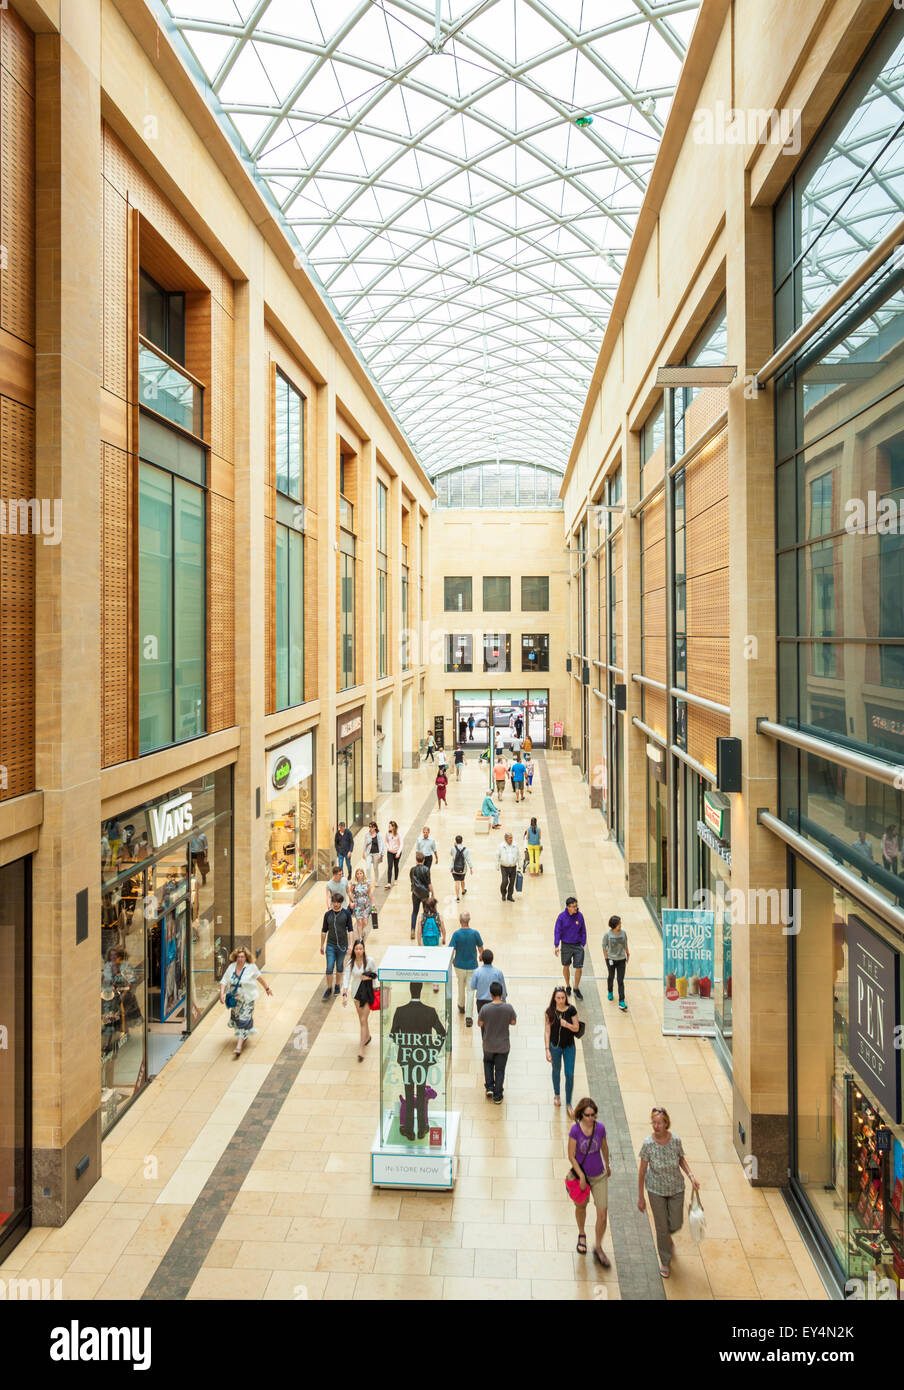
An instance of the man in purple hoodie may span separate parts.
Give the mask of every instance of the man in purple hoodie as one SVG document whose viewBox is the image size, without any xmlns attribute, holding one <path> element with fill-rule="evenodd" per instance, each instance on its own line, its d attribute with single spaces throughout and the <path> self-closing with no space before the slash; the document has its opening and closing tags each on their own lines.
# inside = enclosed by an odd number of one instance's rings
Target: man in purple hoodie
<svg viewBox="0 0 904 1390">
<path fill-rule="evenodd" d="M 574 994 L 579 1001 L 584 999 L 579 987 L 584 960 L 584 951 L 586 943 L 586 928 L 583 916 L 579 910 L 576 897 L 572 896 L 566 900 L 565 910 L 556 918 L 554 939 L 555 953 L 559 957 L 561 947 L 561 960 L 565 983 L 565 994 L 571 996 L 570 967 L 575 967 Z"/>
</svg>

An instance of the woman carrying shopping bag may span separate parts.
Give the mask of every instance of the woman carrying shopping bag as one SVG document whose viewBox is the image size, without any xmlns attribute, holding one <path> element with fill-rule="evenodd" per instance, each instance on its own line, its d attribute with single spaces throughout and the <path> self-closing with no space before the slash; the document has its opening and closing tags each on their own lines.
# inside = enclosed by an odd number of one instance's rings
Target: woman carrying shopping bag
<svg viewBox="0 0 904 1390">
<path fill-rule="evenodd" d="M 359 938 L 354 942 L 344 970 L 342 982 L 342 1005 L 346 1008 L 349 995 L 352 997 L 358 1017 L 360 1031 L 358 1061 L 363 1063 L 365 1046 L 372 1040 L 369 1028 L 369 1020 L 374 1000 L 374 983 L 377 973 L 373 958 L 367 954 L 365 941 Z"/>
<path fill-rule="evenodd" d="M 699 1191 L 699 1184 L 690 1171 L 680 1138 L 671 1133 L 669 1114 L 663 1107 L 655 1107 L 651 1113 L 651 1133 L 641 1146 L 638 1179 L 638 1209 L 642 1212 L 646 1211 L 645 1192 L 649 1196 L 654 1220 L 661 1275 L 664 1279 L 670 1277 L 670 1265 L 673 1254 L 672 1234 L 682 1227 L 685 1186 L 682 1172 L 687 1174 L 695 1191 Z"/>
</svg>

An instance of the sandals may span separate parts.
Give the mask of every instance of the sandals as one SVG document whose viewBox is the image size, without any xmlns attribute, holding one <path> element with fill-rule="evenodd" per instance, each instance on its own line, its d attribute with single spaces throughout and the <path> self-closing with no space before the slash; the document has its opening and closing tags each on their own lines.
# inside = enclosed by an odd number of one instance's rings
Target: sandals
<svg viewBox="0 0 904 1390">
<path fill-rule="evenodd" d="M 594 1260 L 605 1269 L 609 1269 L 611 1267 L 611 1263 L 608 1257 L 603 1251 L 596 1248 L 593 1251 Z"/>
<path fill-rule="evenodd" d="M 587 1251 L 586 1236 L 582 1232 L 578 1237 L 576 1248 L 578 1253 L 586 1255 Z"/>
<path fill-rule="evenodd" d="M 561 1107 L 561 1101 L 559 1096 L 554 1096 L 553 1104 L 557 1107 Z"/>
<path fill-rule="evenodd" d="M 666 1279 L 670 1277 L 670 1269 L 664 1265 L 660 1265 L 659 1272 L 662 1278 Z"/>
</svg>

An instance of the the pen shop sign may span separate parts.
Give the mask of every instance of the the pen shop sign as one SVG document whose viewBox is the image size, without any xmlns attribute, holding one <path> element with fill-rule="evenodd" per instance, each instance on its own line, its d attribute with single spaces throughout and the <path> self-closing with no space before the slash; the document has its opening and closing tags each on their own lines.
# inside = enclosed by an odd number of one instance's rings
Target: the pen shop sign
<svg viewBox="0 0 904 1390">
<path fill-rule="evenodd" d="M 900 954 L 855 915 L 850 914 L 845 929 L 848 945 L 849 1003 L 849 1055 L 853 1067 L 895 1123 L 901 1122 L 901 1047 Z"/>
</svg>

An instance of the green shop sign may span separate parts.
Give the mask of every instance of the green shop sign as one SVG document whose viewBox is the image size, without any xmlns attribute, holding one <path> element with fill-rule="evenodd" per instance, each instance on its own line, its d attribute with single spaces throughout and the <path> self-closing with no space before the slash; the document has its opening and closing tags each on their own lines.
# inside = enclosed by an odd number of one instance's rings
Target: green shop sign
<svg viewBox="0 0 904 1390">
<path fill-rule="evenodd" d="M 281 791 L 286 785 L 291 775 L 292 769 L 292 764 L 290 759 L 285 756 L 281 756 L 274 765 L 271 778 L 273 786 L 277 791 Z"/>
</svg>

